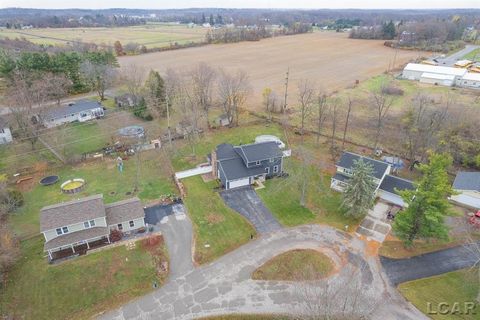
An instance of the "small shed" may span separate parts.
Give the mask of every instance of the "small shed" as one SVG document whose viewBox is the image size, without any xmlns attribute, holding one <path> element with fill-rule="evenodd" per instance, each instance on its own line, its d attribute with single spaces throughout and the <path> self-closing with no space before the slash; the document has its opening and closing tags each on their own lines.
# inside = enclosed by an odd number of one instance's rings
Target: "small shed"
<svg viewBox="0 0 480 320">
<path fill-rule="evenodd" d="M 221 114 L 217 119 L 218 125 L 224 127 L 229 126 L 231 122 L 230 121 L 229 117 L 225 114 Z"/>
<path fill-rule="evenodd" d="M 134 95 L 130 94 L 125 94 L 115 97 L 115 105 L 120 108 L 124 108 L 133 107 L 136 105 L 136 99 Z"/>
</svg>

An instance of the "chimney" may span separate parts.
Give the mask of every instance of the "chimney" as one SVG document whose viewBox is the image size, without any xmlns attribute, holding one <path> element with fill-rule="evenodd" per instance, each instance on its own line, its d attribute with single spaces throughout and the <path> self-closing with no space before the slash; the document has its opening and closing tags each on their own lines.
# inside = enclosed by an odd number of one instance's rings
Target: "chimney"
<svg viewBox="0 0 480 320">
<path fill-rule="evenodd" d="M 219 177 L 217 175 L 217 158 L 216 149 L 212 151 L 211 155 L 212 173 L 213 176 L 218 179 Z"/>
</svg>

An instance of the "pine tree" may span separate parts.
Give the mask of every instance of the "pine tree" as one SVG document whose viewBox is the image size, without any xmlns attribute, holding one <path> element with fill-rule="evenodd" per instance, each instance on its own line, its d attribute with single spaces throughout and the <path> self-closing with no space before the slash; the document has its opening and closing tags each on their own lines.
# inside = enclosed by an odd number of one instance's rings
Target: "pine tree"
<svg viewBox="0 0 480 320">
<path fill-rule="evenodd" d="M 406 246 L 412 246 L 415 239 L 427 239 L 431 238 L 444 239 L 448 239 L 448 229 L 444 223 L 444 218 L 449 212 L 450 205 L 447 198 L 454 193 L 448 179 L 447 168 L 452 164 L 452 160 L 450 156 L 439 154 L 432 154 L 428 165 L 421 165 L 420 169 L 423 175 L 421 179 L 415 185 L 417 190 L 407 190 L 400 192 L 404 201 L 408 206 L 405 210 L 397 215 L 394 222 L 393 229 L 396 236 L 403 240 Z"/>
<path fill-rule="evenodd" d="M 376 184 L 373 179 L 374 171 L 372 164 L 366 163 L 361 159 L 354 161 L 352 172 L 352 176 L 348 183 L 348 184 L 343 193 L 343 205 L 347 210 L 345 214 L 356 218 L 364 217 L 368 212 L 368 210 L 372 208 L 374 203 Z"/>
<path fill-rule="evenodd" d="M 147 93 L 147 98 L 146 96 L 148 107 L 152 109 L 153 112 L 162 116 L 166 115 L 166 91 L 165 84 L 163 79 L 157 71 L 151 70 L 146 81 L 145 85 Z"/>
</svg>

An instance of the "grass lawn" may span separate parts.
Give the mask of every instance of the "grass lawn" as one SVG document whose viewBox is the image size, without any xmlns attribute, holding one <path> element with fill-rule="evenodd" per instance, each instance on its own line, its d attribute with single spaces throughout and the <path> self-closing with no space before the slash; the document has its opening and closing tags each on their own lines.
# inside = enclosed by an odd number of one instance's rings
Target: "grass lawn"
<svg viewBox="0 0 480 320">
<path fill-rule="evenodd" d="M 0 310 L 11 315 L 16 319 L 87 319 L 92 317 L 95 313 L 115 307 L 133 298 L 147 293 L 152 290 L 152 286 L 155 281 L 161 285 L 167 277 L 166 273 L 157 273 L 158 261 L 167 261 L 168 257 L 162 240 L 153 246 L 138 242 L 136 248 L 132 250 L 126 250 L 125 245 L 94 253 L 55 265 L 49 265 L 44 257 L 43 248 L 44 238 L 39 236 L 23 242 L 21 246 L 23 258 L 9 274 L 6 289 L 2 288 L 0 292 Z"/>
<path fill-rule="evenodd" d="M 461 241 L 456 241 L 454 240 L 449 242 L 435 241 L 426 242 L 424 241 L 420 241 L 416 242 L 412 248 L 405 248 L 402 242 L 398 240 L 387 240 L 383 242 L 378 254 L 386 257 L 398 259 L 407 258 L 418 255 L 436 251 L 444 249 L 453 247 L 461 244 Z"/>
<path fill-rule="evenodd" d="M 296 249 L 281 254 L 271 259 L 254 271 L 252 275 L 252 279 L 257 280 L 298 281 L 303 281 L 318 280 L 326 277 L 333 271 L 334 266 L 330 258 L 318 251 L 310 249 Z"/>
<path fill-rule="evenodd" d="M 436 306 L 439 302 L 447 302 L 452 306 L 454 302 L 460 302 L 460 310 L 463 310 L 463 303 L 475 301 L 480 286 L 478 274 L 478 268 L 474 270 L 461 270 L 444 274 L 437 276 L 404 283 L 399 285 L 400 292 L 422 312 L 427 313 L 428 309 L 427 303 L 430 302 L 432 306 Z M 429 314 L 434 319 L 440 319 L 444 320 L 451 319 L 479 319 L 480 311 L 480 307 L 477 303 L 475 310 L 476 314 L 466 315 L 441 315 Z"/>
<path fill-rule="evenodd" d="M 30 191 L 24 192 L 25 204 L 15 213 L 11 215 L 10 221 L 17 234 L 22 237 L 34 235 L 39 232 L 39 210 L 44 206 L 53 204 L 63 201 L 67 201 L 95 194 L 102 193 L 106 203 L 110 203 L 137 195 L 141 200 L 146 201 L 157 199 L 164 194 L 175 193 L 175 188 L 168 172 L 163 153 L 153 150 L 142 153 L 139 184 L 139 193 L 133 193 L 135 184 L 136 168 L 134 157 L 124 162 L 124 169 L 122 173 L 118 172 L 115 161 L 109 160 L 83 164 L 76 166 L 66 166 L 58 170 L 46 172 L 46 174 L 55 174 L 60 176 L 59 183 L 47 187 L 39 185 L 36 181 L 32 181 L 33 187 Z M 60 189 L 60 183 L 73 178 L 84 178 L 87 184 L 83 192 L 73 195 L 63 194 Z M 127 191 L 133 194 L 127 195 Z"/>
<path fill-rule="evenodd" d="M 195 157 L 192 153 L 192 148 L 188 145 L 183 144 L 178 151 L 178 153 L 172 158 L 172 165 L 177 171 L 189 169 L 202 162 L 206 162 L 206 155 L 210 153 L 217 145 L 222 143 L 241 144 L 253 143 L 256 136 L 264 134 L 270 134 L 278 136 L 281 139 L 283 139 L 283 131 L 279 126 L 272 124 L 270 125 L 259 125 L 245 126 L 234 128 L 224 128 L 215 130 L 205 133 L 195 147 Z"/>
<path fill-rule="evenodd" d="M 462 59 L 465 59 L 475 61 L 480 61 L 480 48 L 478 48 L 474 50 L 462 57 Z"/>
<path fill-rule="evenodd" d="M 302 169 L 301 164 L 297 159 L 291 158 L 286 160 L 285 167 L 286 172 L 289 173 L 289 177 L 285 178 L 267 180 L 265 183 L 266 188 L 257 190 L 257 192 L 262 200 L 276 218 L 285 226 L 294 226 L 304 224 L 315 223 L 326 224 L 345 230 L 345 225 L 349 225 L 349 230 L 353 230 L 359 221 L 344 216 L 341 206 L 342 202 L 342 195 L 330 189 L 330 176 L 324 174 L 314 165 L 307 166 L 307 170 L 308 180 L 307 179 L 306 207 L 300 206 L 301 190 L 301 186 L 302 182 L 300 178 Z"/>
<path fill-rule="evenodd" d="M 187 195 L 184 200 L 188 210 L 189 215 L 193 222 L 195 235 L 195 261 L 200 264 L 208 263 L 249 241 L 251 235 L 255 235 L 255 229 L 240 215 L 225 205 L 219 194 L 212 190 L 218 184 L 214 181 L 205 184 L 200 176 L 196 176 L 182 180 L 185 186 Z M 209 248 L 204 246 L 209 244 Z"/>
</svg>

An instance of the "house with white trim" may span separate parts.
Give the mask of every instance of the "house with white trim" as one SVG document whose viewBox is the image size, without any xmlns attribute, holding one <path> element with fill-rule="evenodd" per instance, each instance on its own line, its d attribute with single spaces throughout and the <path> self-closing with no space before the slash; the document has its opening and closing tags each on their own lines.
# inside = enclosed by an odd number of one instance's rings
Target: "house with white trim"
<svg viewBox="0 0 480 320">
<path fill-rule="evenodd" d="M 283 175 L 283 159 L 287 154 L 280 147 L 277 141 L 267 141 L 236 146 L 226 143 L 218 145 L 211 155 L 212 173 L 221 183 L 225 190 L 251 185 L 257 180 L 263 181 L 273 177 Z"/>
<path fill-rule="evenodd" d="M 459 205 L 467 208 L 476 210 L 480 210 L 480 172 L 458 172 L 452 186 L 453 189 L 457 194 L 450 197 L 451 201 Z"/>
<path fill-rule="evenodd" d="M 7 121 L 3 118 L 0 117 L 0 144 L 7 144 L 11 142 L 13 140 L 10 128 Z"/>
<path fill-rule="evenodd" d="M 339 160 L 336 164 L 336 174 L 331 179 L 331 188 L 342 193 L 349 182 L 349 181 L 353 173 L 355 161 L 362 160 L 366 163 L 370 164 L 373 169 L 373 174 L 372 178 L 376 185 L 375 194 L 376 196 L 384 201 L 404 208 L 406 205 L 398 192 L 402 190 L 411 190 L 415 187 L 412 182 L 408 180 L 400 178 L 396 176 L 390 175 L 392 168 L 391 164 L 383 161 L 374 159 L 349 152 L 344 152 Z"/>
<path fill-rule="evenodd" d="M 112 230 L 118 230 L 124 233 L 129 233 L 145 227 L 144 219 L 145 215 L 141 202 L 138 198 L 133 198 L 105 205 L 103 199 L 103 195 L 98 194 L 92 196 L 49 206 L 42 208 L 40 212 L 40 230 L 45 239 L 44 250 L 48 253 L 50 260 L 54 260 L 59 252 L 67 250 L 69 254 L 74 254 L 88 250 L 95 246 L 110 243 L 110 234 Z"/>
<path fill-rule="evenodd" d="M 40 119 L 45 127 L 49 128 L 61 125 L 66 123 L 79 122 L 83 122 L 104 117 L 105 114 L 103 105 L 99 102 L 90 100 L 80 100 L 78 101 L 72 102 L 67 105 L 50 109 L 40 115 Z"/>
</svg>

